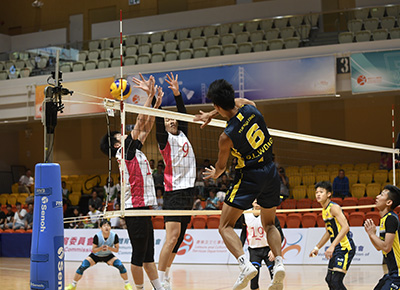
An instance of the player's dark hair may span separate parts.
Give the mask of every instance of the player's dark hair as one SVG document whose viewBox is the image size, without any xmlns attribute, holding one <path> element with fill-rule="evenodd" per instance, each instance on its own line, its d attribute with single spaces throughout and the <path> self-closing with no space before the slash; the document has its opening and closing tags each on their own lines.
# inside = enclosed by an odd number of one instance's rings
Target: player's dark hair
<svg viewBox="0 0 400 290">
<path fill-rule="evenodd" d="M 109 142 L 108 138 L 109 138 L 108 134 L 106 134 L 101 138 L 100 143 L 100 149 L 104 154 L 108 156 L 109 154 Z M 113 131 L 111 132 L 110 133 L 110 138 L 111 152 L 111 156 L 114 157 L 115 157 L 116 154 L 118 149 L 114 147 L 114 144 L 118 142 L 119 142 L 115 137 L 115 135 L 121 133 L 118 131 Z"/>
<path fill-rule="evenodd" d="M 392 208 L 392 210 L 396 208 L 400 203 L 400 190 L 397 186 L 391 185 L 389 184 L 384 187 L 384 191 L 385 189 L 389 191 L 388 196 L 389 199 L 392 200 L 391 210 Z"/>
<path fill-rule="evenodd" d="M 315 190 L 316 189 L 319 187 L 324 189 L 328 192 L 331 192 L 332 194 L 332 184 L 328 181 L 320 181 L 322 182 L 318 182 L 315 186 Z"/>
<path fill-rule="evenodd" d="M 230 110 L 234 108 L 235 106 L 235 100 L 234 90 L 231 84 L 225 80 L 223 79 L 218 79 L 211 83 L 208 90 L 207 97 L 208 98 L 212 101 L 212 103 L 220 107 L 225 110 Z"/>
<path fill-rule="evenodd" d="M 100 222 L 100 227 L 101 227 L 105 224 L 109 224 L 111 227 L 111 225 L 110 221 L 109 221 L 105 219 Z"/>
</svg>

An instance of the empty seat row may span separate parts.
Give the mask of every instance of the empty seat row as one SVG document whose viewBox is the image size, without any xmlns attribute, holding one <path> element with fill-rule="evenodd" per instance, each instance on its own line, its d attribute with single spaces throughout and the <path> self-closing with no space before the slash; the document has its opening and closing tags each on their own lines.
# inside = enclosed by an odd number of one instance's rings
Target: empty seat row
<svg viewBox="0 0 400 290">
<path fill-rule="evenodd" d="M 292 173 L 315 172 L 325 171 L 326 172 L 333 172 L 335 171 L 338 172 L 340 168 L 346 171 L 353 170 L 359 171 L 364 170 L 370 170 L 374 171 L 379 170 L 380 163 L 360 163 L 354 164 L 350 163 L 346 163 L 344 164 L 330 164 L 328 165 L 324 164 L 320 164 L 313 166 L 308 165 L 300 166 L 289 166 L 285 168 L 286 174 L 289 175 Z"/>
<path fill-rule="evenodd" d="M 372 31 L 366 30 L 359 31 L 355 33 L 351 32 L 343 32 L 339 34 L 339 43 L 348 43 L 357 42 L 374 41 L 392 39 L 399 39 L 400 37 L 400 28 L 393 28 L 389 31 L 386 29 L 377 29 Z"/>
<path fill-rule="evenodd" d="M 399 15 L 400 9 L 398 5 L 389 5 L 391 6 L 384 7 L 362 8 L 361 8 L 354 10 L 354 16 L 356 19 L 360 19 L 364 20 L 370 18 L 384 18 L 385 15 L 388 16 L 398 17 Z"/>
<path fill-rule="evenodd" d="M 291 213 L 287 214 L 281 213 L 277 213 L 277 216 L 280 222 L 282 228 L 299 228 L 321 227 L 325 227 L 325 223 L 323 220 L 321 212 L 311 212 L 302 214 L 300 213 Z M 379 225 L 380 217 L 379 212 L 373 211 L 365 212 L 352 212 L 350 213 L 344 212 L 350 226 L 363 226 L 365 219 L 372 219 L 375 225 Z"/>
</svg>

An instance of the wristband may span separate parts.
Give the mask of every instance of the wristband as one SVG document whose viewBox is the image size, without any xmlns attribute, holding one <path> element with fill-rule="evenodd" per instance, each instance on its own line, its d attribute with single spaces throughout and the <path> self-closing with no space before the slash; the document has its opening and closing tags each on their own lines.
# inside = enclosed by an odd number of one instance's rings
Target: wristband
<svg viewBox="0 0 400 290">
<path fill-rule="evenodd" d="M 319 249 L 317 245 L 316 247 L 315 245 L 314 250 L 319 251 L 320 247 Z"/>
</svg>

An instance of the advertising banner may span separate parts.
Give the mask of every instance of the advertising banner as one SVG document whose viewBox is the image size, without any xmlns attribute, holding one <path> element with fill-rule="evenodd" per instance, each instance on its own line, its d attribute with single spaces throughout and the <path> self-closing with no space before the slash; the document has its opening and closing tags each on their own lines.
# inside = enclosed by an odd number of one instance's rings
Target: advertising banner
<svg viewBox="0 0 400 290">
<path fill-rule="evenodd" d="M 179 249 L 175 261 L 176 263 L 199 264 L 237 264 L 236 260 L 227 249 L 221 237 L 216 229 L 191 229 L 186 232 L 184 240 Z M 325 228 L 310 228 L 308 229 L 283 229 L 285 238 L 282 244 L 282 254 L 285 264 L 304 264 L 327 265 L 328 261 L 324 255 L 324 250 L 329 246 L 329 242 L 320 250 L 318 256 L 310 259 L 308 255 L 325 232 Z M 66 229 L 64 235 L 65 257 L 65 261 L 82 261 L 90 254 L 92 247 L 94 235 L 101 230 L 97 229 L 84 229 L 74 230 Z M 353 260 L 352 264 L 382 264 L 382 253 L 376 250 L 372 245 L 363 227 L 351 227 L 354 241 L 356 245 L 356 254 Z M 127 230 L 113 230 L 118 234 L 120 241 L 120 250 L 116 255 L 122 262 L 130 262 L 131 254 L 131 247 L 128 235 Z M 165 240 L 165 230 L 154 230 L 155 242 L 155 261 L 158 262 L 159 255 Z M 248 245 L 245 244 L 244 249 L 246 254 L 248 254 Z M 240 230 L 235 230 L 238 235 L 240 235 Z"/>
<path fill-rule="evenodd" d="M 352 93 L 358 93 L 375 92 L 399 90 L 400 88 L 400 50 L 394 51 L 375 52 L 351 54 L 351 77 Z"/>
</svg>

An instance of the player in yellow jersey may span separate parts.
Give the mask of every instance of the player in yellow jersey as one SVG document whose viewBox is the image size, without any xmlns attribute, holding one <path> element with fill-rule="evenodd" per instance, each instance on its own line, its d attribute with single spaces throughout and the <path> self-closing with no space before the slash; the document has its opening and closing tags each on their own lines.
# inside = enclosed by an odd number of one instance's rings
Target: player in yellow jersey
<svg viewBox="0 0 400 290">
<path fill-rule="evenodd" d="M 341 207 L 337 204 L 331 201 L 332 193 L 332 184 L 328 181 L 323 181 L 315 184 L 316 194 L 316 199 L 321 205 L 323 209 L 322 214 L 325 223 L 326 231 L 325 233 L 315 247 L 310 253 L 310 257 L 314 257 L 330 238 L 331 244 L 325 251 L 325 256 L 329 261 L 327 274 L 325 279 L 328 285 L 330 290 L 345 290 L 346 288 L 343 282 L 346 273 L 355 254 L 355 245 L 352 239 L 352 234 L 349 230 L 349 226 L 347 220 L 342 211 Z"/>
<path fill-rule="evenodd" d="M 398 187 L 391 185 L 386 185 L 380 194 L 376 197 L 376 201 L 375 205 L 381 216 L 379 228 L 380 237 L 376 236 L 376 226 L 371 219 L 367 219 L 364 224 L 364 227 L 373 245 L 378 251 L 382 251 L 387 263 L 388 273 L 383 276 L 373 290 L 383 290 L 400 289 L 400 272 L 399 268 L 400 260 L 399 225 L 399 220 L 397 214 L 393 211 L 400 203 L 400 190 Z"/>
</svg>

